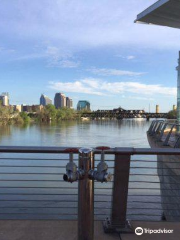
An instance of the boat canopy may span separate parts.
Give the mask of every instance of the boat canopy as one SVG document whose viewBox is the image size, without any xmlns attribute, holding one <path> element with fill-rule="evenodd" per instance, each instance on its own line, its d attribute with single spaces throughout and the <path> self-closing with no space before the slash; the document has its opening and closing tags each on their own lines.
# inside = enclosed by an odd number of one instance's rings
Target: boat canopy
<svg viewBox="0 0 180 240">
<path fill-rule="evenodd" d="M 141 13 L 139 14 L 138 15 L 136 20 L 135 21 L 135 22 L 140 23 L 153 24 L 158 25 L 171 27 L 176 28 L 180 28 L 180 0 L 159 0 Z"/>
</svg>

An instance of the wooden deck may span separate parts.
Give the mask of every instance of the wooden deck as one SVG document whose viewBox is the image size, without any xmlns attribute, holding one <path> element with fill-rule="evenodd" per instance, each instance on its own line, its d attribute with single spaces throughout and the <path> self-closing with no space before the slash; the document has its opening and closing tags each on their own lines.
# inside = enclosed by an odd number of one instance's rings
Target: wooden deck
<svg viewBox="0 0 180 240">
<path fill-rule="evenodd" d="M 55 221 L 33 220 L 0 220 L 0 240 L 77 240 L 77 221 Z M 158 233 L 149 234 L 145 233 L 138 237 L 136 234 L 106 234 L 103 232 L 102 223 L 100 222 L 95 222 L 95 233 L 94 240 L 140 240 L 138 239 L 145 240 L 174 240 L 178 240 L 180 235 L 180 223 L 156 222 L 132 222 L 133 228 L 139 227 L 153 229 L 164 229 L 164 228 L 173 230 L 173 233 L 166 234 L 162 233 L 158 234 Z"/>
</svg>

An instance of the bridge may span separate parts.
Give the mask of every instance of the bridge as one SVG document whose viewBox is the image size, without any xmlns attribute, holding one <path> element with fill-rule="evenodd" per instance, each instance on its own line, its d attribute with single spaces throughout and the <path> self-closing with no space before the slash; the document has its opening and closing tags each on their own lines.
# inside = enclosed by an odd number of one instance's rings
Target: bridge
<svg viewBox="0 0 180 240">
<path fill-rule="evenodd" d="M 83 112 L 82 117 L 86 118 L 97 119 L 116 119 L 133 118 L 144 118 L 148 119 L 153 118 L 167 118 L 167 113 L 148 113 L 143 110 L 126 110 L 122 108 L 116 108 L 118 109 L 108 110 L 100 110 L 84 113 Z"/>
</svg>

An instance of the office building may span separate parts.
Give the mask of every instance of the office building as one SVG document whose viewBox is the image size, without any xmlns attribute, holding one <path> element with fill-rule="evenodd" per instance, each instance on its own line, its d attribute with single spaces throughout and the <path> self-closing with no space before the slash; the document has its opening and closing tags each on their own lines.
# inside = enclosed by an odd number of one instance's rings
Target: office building
<svg viewBox="0 0 180 240">
<path fill-rule="evenodd" d="M 0 95 L 0 100 L 3 106 L 9 106 L 9 93 L 5 92 Z"/>
<path fill-rule="evenodd" d="M 80 100 L 77 105 L 77 109 L 78 111 L 83 110 L 91 111 L 90 110 L 90 102 L 89 102 L 85 100 Z"/>
<path fill-rule="evenodd" d="M 160 111 L 159 105 L 156 105 L 156 113 L 158 114 Z"/>
<path fill-rule="evenodd" d="M 66 98 L 64 94 L 60 93 L 56 93 L 55 96 L 54 100 L 54 104 L 56 108 L 56 109 L 66 107 Z"/>
<path fill-rule="evenodd" d="M 173 105 L 173 110 L 176 111 L 177 110 L 177 106 L 175 105 Z"/>
<path fill-rule="evenodd" d="M 66 97 L 66 107 L 69 108 L 73 108 L 73 103 L 72 99 L 71 99 L 68 97 Z"/>
<path fill-rule="evenodd" d="M 49 104 L 52 104 L 52 100 L 48 97 L 43 94 L 42 94 L 40 98 L 40 105 L 45 106 Z"/>
<path fill-rule="evenodd" d="M 22 105 L 15 105 L 13 106 L 15 111 L 22 112 Z"/>
<path fill-rule="evenodd" d="M 42 105 L 24 105 L 23 104 L 22 109 L 23 112 L 34 113 L 42 111 L 43 107 Z"/>
</svg>

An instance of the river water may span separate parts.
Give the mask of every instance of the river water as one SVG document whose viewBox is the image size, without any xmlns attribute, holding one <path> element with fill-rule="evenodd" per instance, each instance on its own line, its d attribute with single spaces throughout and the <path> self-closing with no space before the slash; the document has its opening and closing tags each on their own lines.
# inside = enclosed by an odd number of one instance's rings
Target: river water
<svg viewBox="0 0 180 240">
<path fill-rule="evenodd" d="M 138 119 L 140 120 L 104 121 L 82 121 L 78 122 L 74 121 L 64 121 L 60 123 L 55 125 L 51 124 L 47 125 L 42 125 L 34 124 L 26 126 L 17 126 L 13 125 L 0 127 L 0 145 L 19 146 L 60 146 L 95 147 L 100 145 L 104 145 L 112 147 L 147 147 L 149 146 L 147 141 L 146 134 L 147 129 L 149 128 L 150 122 L 144 120 Z"/>
<path fill-rule="evenodd" d="M 63 182 L 62 177 L 68 160 L 68 156 L 41 154 L 7 154 L 1 153 L 0 158 L 0 219 L 77 219 L 77 183 L 72 184 Z M 0 127 L 0 146 L 50 146 L 73 147 L 95 147 L 104 145 L 111 147 L 135 147 L 144 148 L 149 147 L 146 134 L 151 122 L 139 119 L 133 120 L 114 120 L 92 121 L 64 121 L 58 124 L 50 124 L 46 125 L 32 124 L 25 126 L 19 126 L 13 125 Z M 142 220 L 159 220 L 161 213 L 161 201 L 160 197 L 159 184 L 150 182 L 155 182 L 159 181 L 157 176 L 150 177 L 137 175 L 143 173 L 147 173 L 157 175 L 156 168 L 157 164 L 155 156 L 133 156 L 131 163 L 128 204 L 128 218 Z M 95 183 L 95 219 L 102 219 L 110 215 L 111 205 L 112 183 L 103 184 L 99 183 Z M 109 168 L 109 172 L 113 172 L 114 161 L 111 155 L 108 162 Z M 154 169 L 147 170 L 146 167 L 153 167 Z M 59 162 L 59 158 L 64 159 Z"/>
</svg>

